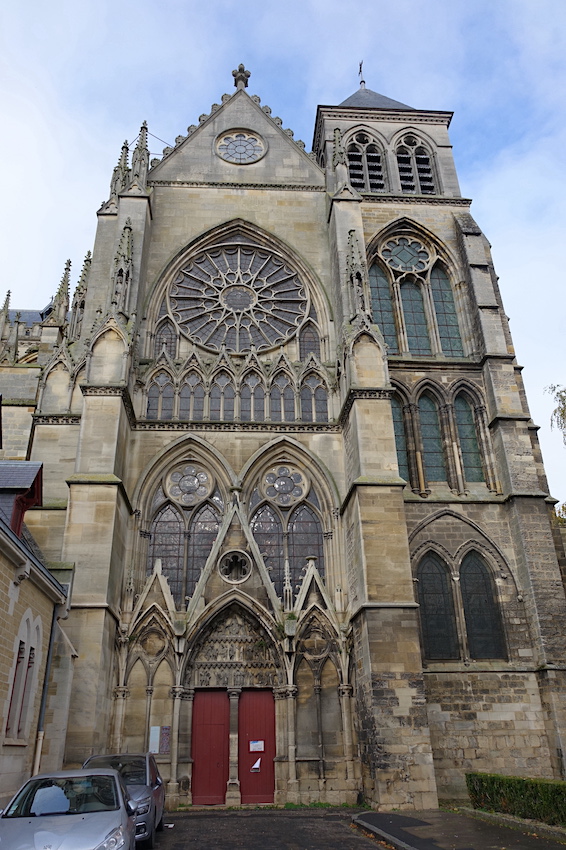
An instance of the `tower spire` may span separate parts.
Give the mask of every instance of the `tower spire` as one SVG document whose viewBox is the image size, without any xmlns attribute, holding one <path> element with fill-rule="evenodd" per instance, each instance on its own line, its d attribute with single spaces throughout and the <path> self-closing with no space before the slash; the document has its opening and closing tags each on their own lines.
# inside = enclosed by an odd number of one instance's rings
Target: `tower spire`
<svg viewBox="0 0 566 850">
<path fill-rule="evenodd" d="M 129 191 L 145 192 L 148 167 L 149 163 L 149 153 L 147 145 L 147 138 L 148 134 L 146 121 L 144 121 L 141 127 L 136 146 L 132 157 L 131 180 Z"/>
<path fill-rule="evenodd" d="M 128 166 L 129 148 L 127 140 L 125 140 L 122 146 L 118 162 L 113 171 L 110 187 L 110 194 L 109 203 L 116 205 L 119 194 L 124 191 L 127 185 L 130 170 Z"/>
</svg>

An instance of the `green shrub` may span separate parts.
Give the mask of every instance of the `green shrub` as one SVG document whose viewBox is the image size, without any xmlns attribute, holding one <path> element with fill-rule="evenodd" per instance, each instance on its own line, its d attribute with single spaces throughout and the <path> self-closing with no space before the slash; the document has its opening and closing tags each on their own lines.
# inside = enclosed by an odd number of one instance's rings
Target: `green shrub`
<svg viewBox="0 0 566 850">
<path fill-rule="evenodd" d="M 468 773 L 466 777 L 467 788 L 474 808 L 496 811 L 524 818 L 536 820 L 546 823 L 566 826 L 566 782 L 555 780 L 525 778 L 492 774 Z"/>
</svg>

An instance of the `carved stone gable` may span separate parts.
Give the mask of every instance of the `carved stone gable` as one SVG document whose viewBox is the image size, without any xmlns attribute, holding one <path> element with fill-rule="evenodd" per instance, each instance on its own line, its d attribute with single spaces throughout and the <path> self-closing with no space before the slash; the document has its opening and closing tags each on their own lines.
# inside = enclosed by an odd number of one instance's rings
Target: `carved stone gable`
<svg viewBox="0 0 566 850">
<path fill-rule="evenodd" d="M 272 687 L 283 683 L 283 676 L 273 642 L 265 630 L 241 609 L 231 608 L 216 619 L 195 648 L 192 664 L 188 667 L 185 679 L 187 684 L 196 687 Z"/>
</svg>

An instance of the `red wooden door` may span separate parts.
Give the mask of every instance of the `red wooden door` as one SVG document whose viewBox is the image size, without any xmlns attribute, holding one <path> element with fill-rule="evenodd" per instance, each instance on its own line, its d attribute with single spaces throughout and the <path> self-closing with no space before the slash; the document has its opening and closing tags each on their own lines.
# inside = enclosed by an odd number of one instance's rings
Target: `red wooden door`
<svg viewBox="0 0 566 850">
<path fill-rule="evenodd" d="M 274 698 L 271 690 L 243 690 L 239 699 L 238 715 L 239 751 L 238 756 L 241 803 L 273 803 L 274 799 L 275 718 Z"/>
<path fill-rule="evenodd" d="M 192 803 L 203 805 L 224 803 L 229 772 L 229 700 L 226 690 L 204 690 L 195 692 L 193 711 L 192 734 L 192 756 L 193 760 L 192 781 Z"/>
</svg>

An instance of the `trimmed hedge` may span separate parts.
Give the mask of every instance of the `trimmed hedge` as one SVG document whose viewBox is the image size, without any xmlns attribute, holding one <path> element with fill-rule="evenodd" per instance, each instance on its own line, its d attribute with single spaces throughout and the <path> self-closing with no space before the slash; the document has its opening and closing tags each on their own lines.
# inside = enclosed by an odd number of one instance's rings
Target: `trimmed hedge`
<svg viewBox="0 0 566 850">
<path fill-rule="evenodd" d="M 466 782 L 471 801 L 474 808 L 505 813 L 523 818 L 537 820 L 548 824 L 566 826 L 566 782 L 557 780 L 525 778 L 492 774 L 466 773 Z"/>
</svg>

